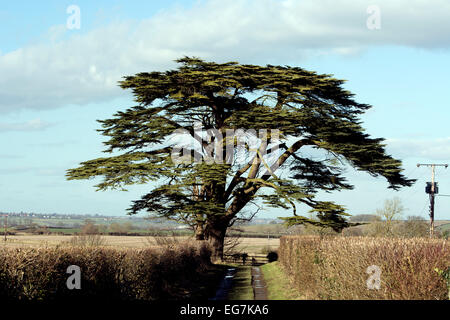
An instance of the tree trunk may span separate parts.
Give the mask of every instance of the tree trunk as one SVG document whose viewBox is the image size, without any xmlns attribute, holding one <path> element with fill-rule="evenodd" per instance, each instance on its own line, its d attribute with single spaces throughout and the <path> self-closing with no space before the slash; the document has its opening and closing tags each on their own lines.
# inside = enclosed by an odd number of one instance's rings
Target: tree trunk
<svg viewBox="0 0 450 320">
<path fill-rule="evenodd" d="M 195 236 L 196 240 L 205 240 L 203 224 L 198 223 L 195 227 Z"/>
<path fill-rule="evenodd" d="M 211 246 L 212 250 L 212 259 L 217 260 L 219 259 L 223 261 L 224 241 L 228 225 L 228 220 L 227 223 L 222 222 L 218 223 L 208 224 L 205 234 L 205 238 Z"/>
</svg>

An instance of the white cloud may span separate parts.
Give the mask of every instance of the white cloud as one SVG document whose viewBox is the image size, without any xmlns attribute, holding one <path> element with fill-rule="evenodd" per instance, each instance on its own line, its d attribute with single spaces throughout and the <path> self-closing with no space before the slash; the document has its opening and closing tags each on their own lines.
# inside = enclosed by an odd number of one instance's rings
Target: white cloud
<svg viewBox="0 0 450 320">
<path fill-rule="evenodd" d="M 246 1 L 222 1 L 213 0 L 200 2 L 189 9 L 168 8 L 151 17 L 138 23 L 125 22 L 96 29 L 80 34 L 75 31 L 64 30 L 63 26 L 52 26 L 42 44 L 24 47 L 0 56 L 0 113 L 28 109 L 40 110 L 59 107 L 68 104 L 83 104 L 111 99 L 124 93 L 116 85 L 122 76 L 142 71 L 162 70 L 175 67 L 173 60 L 186 54 L 218 61 L 228 61 L 233 60 L 248 63 L 285 63 L 312 54 L 326 54 L 355 55 L 371 45 L 400 45 L 431 49 L 450 47 L 450 2 L 443 0 L 428 1 L 422 0 L 377 1 L 381 14 L 381 30 L 369 30 L 365 24 L 368 17 L 366 10 L 373 1 L 333 0 L 280 1 L 270 0 Z"/>
<path fill-rule="evenodd" d="M 13 123 L 0 123 L 0 132 L 15 131 L 38 131 L 43 130 L 53 125 L 54 124 L 50 123 L 40 120 L 42 119 L 36 118 L 38 119 L 34 119 L 27 122 Z"/>
<path fill-rule="evenodd" d="M 387 151 L 396 157 L 405 158 L 425 158 L 431 160 L 450 161 L 450 137 L 445 138 L 426 139 L 386 139 Z"/>
</svg>

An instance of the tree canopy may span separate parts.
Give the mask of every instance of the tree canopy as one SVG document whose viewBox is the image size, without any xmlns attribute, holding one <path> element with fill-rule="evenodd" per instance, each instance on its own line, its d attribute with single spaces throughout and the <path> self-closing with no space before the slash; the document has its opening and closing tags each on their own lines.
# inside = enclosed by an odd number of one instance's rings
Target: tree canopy
<svg viewBox="0 0 450 320">
<path fill-rule="evenodd" d="M 111 119 L 99 120 L 102 127 L 99 131 L 109 139 L 104 143 L 110 156 L 82 162 L 80 167 L 68 170 L 67 179 L 87 179 L 100 176 L 104 178 L 96 187 L 100 190 L 123 188 L 132 184 L 149 184 L 151 191 L 134 201 L 129 209 L 130 215 L 144 210 L 154 215 L 185 222 L 195 227 L 197 238 L 211 241 L 220 256 L 226 229 L 239 219 L 250 219 L 258 211 L 245 215 L 243 209 L 253 203 L 257 208 L 264 205 L 292 210 L 293 216 L 285 219 L 288 224 L 311 223 L 329 226 L 338 231 L 349 225 L 344 207 L 333 202 L 317 200 L 316 193 L 321 190 L 329 192 L 354 188 L 344 176 L 344 168 L 348 165 L 376 177 L 381 176 L 387 180 L 388 187 L 396 190 L 414 183 L 402 174 L 401 162 L 386 153 L 382 138 L 372 138 L 363 129 L 359 116 L 372 106 L 354 101 L 353 94 L 343 88 L 343 81 L 326 74 L 320 74 L 297 67 L 268 65 L 264 66 L 241 64 L 234 62 L 223 63 L 207 62 L 197 58 L 184 57 L 178 60 L 179 69 L 162 72 L 145 72 L 125 77 L 120 83 L 121 88 L 133 90 L 136 105 L 124 111 L 118 111 Z M 299 204 L 306 205 L 320 220 L 309 220 L 297 210 Z"/>
</svg>

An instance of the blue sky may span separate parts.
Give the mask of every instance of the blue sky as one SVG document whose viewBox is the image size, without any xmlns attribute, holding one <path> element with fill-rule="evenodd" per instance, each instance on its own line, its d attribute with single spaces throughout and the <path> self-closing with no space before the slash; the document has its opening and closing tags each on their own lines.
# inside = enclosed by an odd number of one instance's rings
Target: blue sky
<svg viewBox="0 0 450 320">
<path fill-rule="evenodd" d="M 131 202 L 149 189 L 144 186 L 131 187 L 128 192 L 113 191 L 95 192 L 94 181 L 65 181 L 65 170 L 77 166 L 79 162 L 101 156 L 103 138 L 95 130 L 100 128 L 95 120 L 108 118 L 117 111 L 133 105 L 131 94 L 118 88 L 117 83 L 122 76 L 144 71 L 163 70 L 176 67 L 173 60 L 185 55 L 192 55 L 219 62 L 232 61 L 256 64 L 276 64 L 298 66 L 347 80 L 345 87 L 356 94 L 356 101 L 374 106 L 362 118 L 367 132 L 374 136 L 386 138 L 388 152 L 403 162 L 406 175 L 420 180 L 412 187 L 395 192 L 388 189 L 385 180 L 349 170 L 347 176 L 356 188 L 352 191 L 320 195 L 322 199 L 333 200 L 346 206 L 351 214 L 372 213 L 387 199 L 398 195 L 407 209 L 404 215 L 420 215 L 427 219 L 428 199 L 424 191 L 425 182 L 430 180 L 430 168 L 416 168 L 417 163 L 450 163 L 449 104 L 447 97 L 450 65 L 450 3 L 444 0 L 426 1 L 351 1 L 347 0 L 295 1 L 214 1 L 0 1 L 0 158 L 0 211 L 20 211 L 122 215 Z M 436 201 L 436 219 L 450 219 L 450 197 L 438 197 Z M 450 169 L 438 168 L 436 177 L 442 194 L 450 194 Z M 66 23 L 70 15 L 66 11 L 71 4 L 80 8 L 81 29 L 68 29 Z M 370 4 L 379 8 L 379 29 L 368 29 L 366 21 L 373 16 L 366 11 Z M 267 209 L 259 217 L 276 217 L 287 213 Z"/>
</svg>

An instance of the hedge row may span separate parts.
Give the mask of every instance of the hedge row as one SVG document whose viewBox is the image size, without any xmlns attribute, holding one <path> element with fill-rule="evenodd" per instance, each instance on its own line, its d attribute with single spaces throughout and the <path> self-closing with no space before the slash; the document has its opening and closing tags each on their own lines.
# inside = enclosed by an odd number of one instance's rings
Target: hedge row
<svg viewBox="0 0 450 320">
<path fill-rule="evenodd" d="M 210 264 L 211 251 L 207 245 L 195 243 L 180 244 L 162 248 L 137 249 L 117 249 L 97 247 L 23 248 L 0 248 L 0 300 L 54 300 L 71 298 L 76 299 L 97 299 L 140 300 L 179 299 L 188 298 L 198 287 L 197 280 L 201 281 L 202 273 Z M 71 275 L 67 273 L 67 269 L 71 264 L 80 267 L 81 273 L 81 289 L 68 289 L 66 282 Z"/>
<path fill-rule="evenodd" d="M 448 299 L 448 285 L 442 274 L 450 265 L 450 249 L 448 241 L 435 239 L 404 239 L 357 237 L 329 237 L 301 236 L 285 236 L 280 239 L 279 259 L 293 283 L 306 299 L 338 299 L 342 300 L 361 299 L 383 299 L 387 300 L 418 299 L 432 300 L 437 299 Z M 377 285 L 377 277 L 380 280 Z"/>
</svg>

